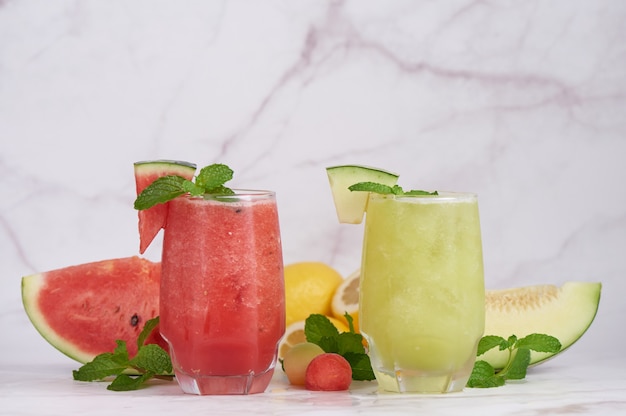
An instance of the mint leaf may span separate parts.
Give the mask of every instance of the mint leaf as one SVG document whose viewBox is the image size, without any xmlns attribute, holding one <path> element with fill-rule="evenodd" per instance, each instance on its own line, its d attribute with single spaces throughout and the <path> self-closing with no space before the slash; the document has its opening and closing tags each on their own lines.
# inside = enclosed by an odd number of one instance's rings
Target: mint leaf
<svg viewBox="0 0 626 416">
<path fill-rule="evenodd" d="M 311 314 L 305 321 L 305 336 L 308 342 L 311 342 L 319 345 L 320 340 L 324 337 L 334 338 L 340 334 L 337 329 L 324 315 L 318 314 Z"/>
<path fill-rule="evenodd" d="M 478 345 L 477 352 L 477 357 L 491 349 L 497 347 L 501 350 L 508 350 L 509 357 L 503 369 L 498 372 L 488 363 L 482 360 L 476 361 L 471 375 L 467 383 L 467 387 L 497 387 L 505 384 L 506 380 L 516 380 L 525 379 L 531 356 L 531 350 L 542 352 L 558 352 L 561 348 L 561 343 L 554 337 L 543 334 L 530 334 L 523 338 L 519 339 L 514 335 L 509 336 L 507 340 L 499 336 L 488 335 L 481 338 Z"/>
<path fill-rule="evenodd" d="M 508 348 L 508 341 L 499 336 L 488 335 L 490 336 L 485 336 L 481 338 L 478 345 L 477 356 L 479 356 L 492 349 L 492 348 L 499 347 L 499 351 Z"/>
<path fill-rule="evenodd" d="M 202 168 L 196 179 L 196 185 L 204 189 L 209 193 L 215 193 L 211 190 L 217 189 L 221 189 L 225 183 L 232 179 L 233 175 L 233 171 L 226 165 L 222 164 L 214 164 Z"/>
<path fill-rule="evenodd" d="M 195 184 L 194 182 L 188 180 L 184 180 L 182 184 L 183 189 L 186 193 L 187 192 L 193 196 L 199 196 L 203 194 L 204 192 L 204 188 Z"/>
<path fill-rule="evenodd" d="M 505 379 L 499 375 L 495 375 L 495 370 L 488 362 L 481 360 L 475 362 L 473 370 L 467 383 L 467 387 L 480 388 L 488 388 L 501 386 L 505 384 Z"/>
<path fill-rule="evenodd" d="M 101 380 L 107 377 L 119 374 L 126 370 L 128 366 L 128 360 L 124 360 L 112 353 L 104 353 L 97 356 L 90 362 L 84 364 L 77 370 L 73 370 L 73 379 L 77 381 L 92 381 Z"/>
<path fill-rule="evenodd" d="M 510 362 L 510 365 L 498 374 L 507 379 L 520 380 L 526 378 L 527 369 L 530 362 L 530 350 L 523 348 L 518 348 L 514 354 Z"/>
<path fill-rule="evenodd" d="M 321 347 L 324 352 L 328 353 L 333 352 L 337 352 L 339 348 L 338 346 L 337 337 L 323 336 L 317 340 L 316 344 Z M 311 342 L 313 341 L 310 341 L 307 337 L 307 341 Z"/>
<path fill-rule="evenodd" d="M 113 354 L 114 358 L 120 362 L 128 362 L 129 357 L 126 342 L 122 340 L 116 340 L 116 347 L 113 352 Z"/>
<path fill-rule="evenodd" d="M 390 186 L 378 183 L 372 182 L 360 182 L 347 187 L 351 191 L 363 191 L 381 194 L 391 194 L 401 196 L 406 195 L 410 196 L 421 195 L 438 195 L 438 191 L 431 192 L 420 190 L 416 190 L 404 191 L 403 188 L 398 185 Z"/>
<path fill-rule="evenodd" d="M 335 352 L 341 355 L 344 355 L 348 353 L 366 353 L 363 344 L 363 339 L 362 335 L 352 332 L 344 332 L 339 334 L 336 338 L 337 342 L 337 351 L 328 351 L 331 352 Z"/>
<path fill-rule="evenodd" d="M 372 368 L 369 356 L 365 353 L 346 352 L 343 356 L 348 362 L 351 366 L 352 370 L 352 378 L 355 380 L 360 380 L 369 381 L 375 379 L 375 375 Z"/>
<path fill-rule="evenodd" d="M 140 349 L 144 345 L 147 338 L 159 324 L 159 316 L 153 318 L 148 320 L 145 324 L 137 339 L 137 348 Z"/>
<path fill-rule="evenodd" d="M 514 348 L 515 345 L 517 341 L 517 337 L 516 335 L 512 335 L 507 339 L 507 344 L 509 345 L 505 348 Z"/>
<path fill-rule="evenodd" d="M 146 381 L 155 375 L 149 372 L 137 377 L 132 377 L 126 374 L 121 374 L 116 377 L 107 387 L 108 390 L 117 391 L 127 391 L 136 390 L 140 388 Z"/>
<path fill-rule="evenodd" d="M 557 338 L 548 335 L 542 334 L 531 334 L 516 341 L 516 348 L 520 349 L 523 348 L 539 352 L 549 352 L 554 353 L 559 352 L 562 346 L 560 342 Z"/>
<path fill-rule="evenodd" d="M 356 332 L 355 331 L 353 320 L 352 316 L 347 312 L 345 312 L 344 315 L 343 315 L 346 320 L 348 324 L 349 330 L 352 333 Z"/>
<path fill-rule="evenodd" d="M 116 340 L 117 345 L 114 351 L 97 355 L 92 361 L 85 364 L 78 369 L 73 371 L 73 379 L 79 381 L 92 381 L 101 380 L 111 376 L 117 376 L 106 389 L 117 391 L 135 390 L 149 379 L 155 377 L 161 377 L 160 374 L 168 374 L 172 372 L 171 360 L 167 352 L 155 344 L 144 345 L 145 340 L 158 324 L 159 320 L 157 317 L 147 321 L 138 338 L 138 351 L 134 358 L 129 359 L 126 342 L 122 340 Z M 131 376 L 126 374 L 126 370 L 135 370 L 140 372 L 141 376 Z"/>
<path fill-rule="evenodd" d="M 137 354 L 130 362 L 130 366 L 156 374 L 172 373 L 172 365 L 171 360 L 167 352 L 157 344 L 148 344 L 140 347 Z"/>
<path fill-rule="evenodd" d="M 158 178 L 145 188 L 136 199 L 134 203 L 134 208 L 138 210 L 147 209 L 158 204 L 167 202 L 185 193 L 186 192 L 183 187 L 183 183 L 186 179 L 179 176 L 171 175 Z"/>
<path fill-rule="evenodd" d="M 223 186 L 219 186 L 210 190 L 209 190 L 208 194 L 215 195 L 234 195 L 235 193 L 233 190 L 227 187 Z"/>
<path fill-rule="evenodd" d="M 362 182 L 351 185 L 347 188 L 351 191 L 361 191 L 372 192 L 382 194 L 393 194 L 393 188 L 387 185 L 371 182 Z"/>
<path fill-rule="evenodd" d="M 327 353 L 336 353 L 341 355 L 350 363 L 352 370 L 352 378 L 355 380 L 371 380 L 375 379 L 369 358 L 365 352 L 362 335 L 354 332 L 354 328 L 352 324 L 352 319 L 348 314 L 348 320 L 350 328 L 350 332 L 339 332 L 326 316 L 319 314 L 311 314 L 305 321 L 305 336 L 307 341 L 318 345 Z"/>
<path fill-rule="evenodd" d="M 438 192 L 436 191 L 431 192 L 422 190 L 409 190 L 411 191 L 404 192 L 403 195 L 416 195 L 420 196 L 425 195 L 438 195 Z"/>
</svg>

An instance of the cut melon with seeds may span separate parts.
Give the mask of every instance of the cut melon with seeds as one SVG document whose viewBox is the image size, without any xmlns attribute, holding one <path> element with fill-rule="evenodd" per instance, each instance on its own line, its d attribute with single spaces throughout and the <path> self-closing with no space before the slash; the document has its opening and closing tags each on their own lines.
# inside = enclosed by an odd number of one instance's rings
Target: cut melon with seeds
<svg viewBox="0 0 626 416">
<path fill-rule="evenodd" d="M 514 334 L 518 339 L 530 334 L 539 333 L 557 337 L 563 348 L 557 353 L 539 353 L 532 350 L 530 365 L 537 365 L 557 355 L 570 347 L 583 336 L 592 323 L 598 310 L 601 292 L 601 283 L 591 282 L 568 282 L 559 287 L 552 285 L 539 285 L 497 290 L 486 290 L 485 297 L 486 306 L 485 335 L 495 335 L 506 339 Z M 495 348 L 476 358 L 487 362 L 497 369 L 503 368 L 508 358 L 508 352 Z M 345 280 L 353 282 L 352 291 L 359 290 L 353 286 L 359 283 L 360 268 Z"/>
<path fill-rule="evenodd" d="M 151 161 L 143 161 L 134 163 L 134 171 L 136 186 L 136 192 L 138 196 L 147 186 L 160 177 L 172 175 L 180 176 L 191 181 L 196 171 L 196 165 L 189 162 L 169 160 L 153 160 Z M 167 216 L 167 211 L 168 203 L 156 205 L 148 209 L 138 211 L 139 223 L 138 222 L 140 241 L 140 253 L 143 254 L 160 230 L 164 228 Z"/>
<path fill-rule="evenodd" d="M 147 321 L 159 315 L 159 288 L 161 272 L 161 265 L 136 256 L 76 265 L 23 277 L 21 289 L 24 308 L 34 327 L 50 344 L 69 357 L 81 363 L 88 362 L 101 353 L 112 352 L 116 347 L 116 340 L 125 340 L 130 357 L 137 353 L 137 339 Z M 156 328 L 145 343 L 155 343 L 166 349 L 167 345 Z"/>
<path fill-rule="evenodd" d="M 380 169 L 371 167 L 356 165 L 340 165 L 326 168 L 327 173 L 338 218 L 340 223 L 361 224 L 366 210 L 369 192 L 351 191 L 348 188 L 352 185 L 362 182 L 373 182 L 391 186 L 396 185 L 399 175 Z"/>
<path fill-rule="evenodd" d="M 557 338 L 562 344 L 561 352 L 573 345 L 587 330 L 595 318 L 599 305 L 601 290 L 601 283 L 583 282 L 568 282 L 559 287 L 552 285 L 540 285 L 509 289 L 486 291 L 486 312 L 485 335 L 497 335 L 505 338 L 514 335 L 520 338 L 533 333 L 547 334 Z M 508 358 L 508 351 L 500 351 L 496 348 L 488 351 L 477 359 L 487 361 L 495 368 L 503 368 Z M 531 350 L 531 365 L 536 365 L 559 353 L 539 353 Z"/>
</svg>

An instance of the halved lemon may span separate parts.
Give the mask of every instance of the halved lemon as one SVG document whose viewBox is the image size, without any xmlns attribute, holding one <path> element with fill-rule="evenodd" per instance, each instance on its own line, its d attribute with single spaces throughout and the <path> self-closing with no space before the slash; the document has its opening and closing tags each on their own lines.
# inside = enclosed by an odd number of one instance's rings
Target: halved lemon
<svg viewBox="0 0 626 416">
<path fill-rule="evenodd" d="M 337 288 L 332 299 L 331 306 L 333 317 L 344 323 L 344 325 L 348 326 L 348 322 L 345 316 L 346 312 L 352 317 L 354 330 L 355 332 L 359 332 L 359 290 L 360 268 L 348 276 L 344 280 Z"/>
</svg>

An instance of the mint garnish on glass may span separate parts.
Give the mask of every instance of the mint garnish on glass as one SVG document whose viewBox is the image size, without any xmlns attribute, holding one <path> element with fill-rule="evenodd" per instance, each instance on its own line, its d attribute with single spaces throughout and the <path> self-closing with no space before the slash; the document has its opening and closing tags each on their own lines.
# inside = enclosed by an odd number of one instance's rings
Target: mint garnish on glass
<svg viewBox="0 0 626 416">
<path fill-rule="evenodd" d="M 169 175 L 158 178 L 145 188 L 138 196 L 134 203 L 134 208 L 138 210 L 142 210 L 150 208 L 155 205 L 167 202 L 177 197 L 188 193 L 193 196 L 210 195 L 233 195 L 235 191 L 223 185 L 233 178 L 233 171 L 227 165 L 221 164 L 212 164 L 201 169 L 194 182 L 177 175 Z"/>
<path fill-rule="evenodd" d="M 399 196 L 408 195 L 406 196 L 417 195 L 438 195 L 438 191 L 431 192 L 420 190 L 416 190 L 404 191 L 402 187 L 398 185 L 388 186 L 388 185 L 372 182 L 360 182 L 347 187 L 351 191 L 363 191 L 381 194 L 391 194 Z"/>
</svg>

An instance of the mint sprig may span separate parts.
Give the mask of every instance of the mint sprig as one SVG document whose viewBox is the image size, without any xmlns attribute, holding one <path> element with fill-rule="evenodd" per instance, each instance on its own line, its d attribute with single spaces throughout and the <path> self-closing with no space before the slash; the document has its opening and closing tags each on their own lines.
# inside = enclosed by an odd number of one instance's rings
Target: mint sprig
<svg viewBox="0 0 626 416">
<path fill-rule="evenodd" d="M 312 314 L 306 319 L 304 331 L 307 341 L 318 345 L 327 353 L 336 353 L 342 355 L 348 362 L 352 369 L 352 378 L 355 380 L 374 380 L 375 376 L 372 369 L 370 360 L 363 345 L 363 338 L 361 334 L 355 332 L 351 316 L 347 313 L 344 315 L 347 320 L 349 325 L 349 332 L 339 332 L 326 316 L 319 314 Z"/>
<path fill-rule="evenodd" d="M 430 191 L 416 190 L 404 191 L 402 187 L 398 185 L 388 186 L 388 185 L 372 182 L 360 182 L 347 187 L 351 191 L 363 191 L 381 194 L 391 194 L 399 196 L 408 195 L 406 196 L 416 195 L 414 196 L 429 195 L 438 195 L 438 191 L 428 192 Z"/>
<path fill-rule="evenodd" d="M 530 361 L 530 351 L 557 353 L 562 347 L 560 342 L 557 338 L 543 334 L 531 334 L 519 339 L 513 334 L 507 340 L 502 337 L 490 335 L 482 337 L 478 346 L 477 357 L 492 349 L 497 347 L 500 351 L 508 350 L 508 359 L 506 365 L 500 370 L 496 371 L 491 364 L 483 360 L 477 360 L 467 384 L 467 387 L 483 388 L 488 388 L 501 386 L 505 384 L 507 380 L 520 380 L 525 378 Z"/>
<path fill-rule="evenodd" d="M 91 361 L 86 363 L 77 370 L 73 370 L 73 379 L 79 381 L 98 381 L 115 376 L 111 383 L 107 386 L 107 390 L 120 391 L 135 390 L 143 386 L 150 378 L 163 378 L 172 379 L 172 376 L 163 376 L 172 372 L 172 364 L 168 353 L 156 344 L 150 344 L 144 345 L 145 340 L 159 323 L 159 316 L 147 321 L 137 340 L 138 353 L 132 358 L 129 357 L 126 342 L 122 340 L 116 340 L 117 345 L 113 352 L 99 354 Z M 138 377 L 127 374 L 128 369 L 139 373 Z"/>
<path fill-rule="evenodd" d="M 134 208 L 138 210 L 142 210 L 150 208 L 155 205 L 167 202 L 175 198 L 188 193 L 193 196 L 210 195 L 231 195 L 235 193 L 229 188 L 223 185 L 233 178 L 233 171 L 227 165 L 221 164 L 212 164 L 201 169 L 194 182 L 180 176 L 174 175 L 163 176 L 158 178 L 145 188 L 137 197 L 134 203 Z"/>
<path fill-rule="evenodd" d="M 509 357 L 505 366 L 497 372 L 491 364 L 483 360 L 476 360 L 466 387 L 477 388 L 487 388 L 503 386 L 507 380 L 520 380 L 525 378 L 530 361 L 530 351 L 555 353 L 560 351 L 562 346 L 557 338 L 543 334 L 531 334 L 519 339 L 514 334 L 507 339 L 502 337 L 489 335 L 482 337 L 478 346 L 477 357 L 496 347 L 501 351 L 508 350 Z M 312 314 L 306 319 L 304 328 L 306 340 L 316 344 L 328 353 L 336 353 L 342 355 L 350 364 L 352 368 L 352 376 L 354 380 L 375 380 L 370 360 L 363 345 L 363 338 L 361 334 L 355 333 L 352 317 L 347 313 L 343 316 L 347 319 L 349 326 L 349 332 L 339 332 L 326 316 L 318 314 Z"/>
</svg>

